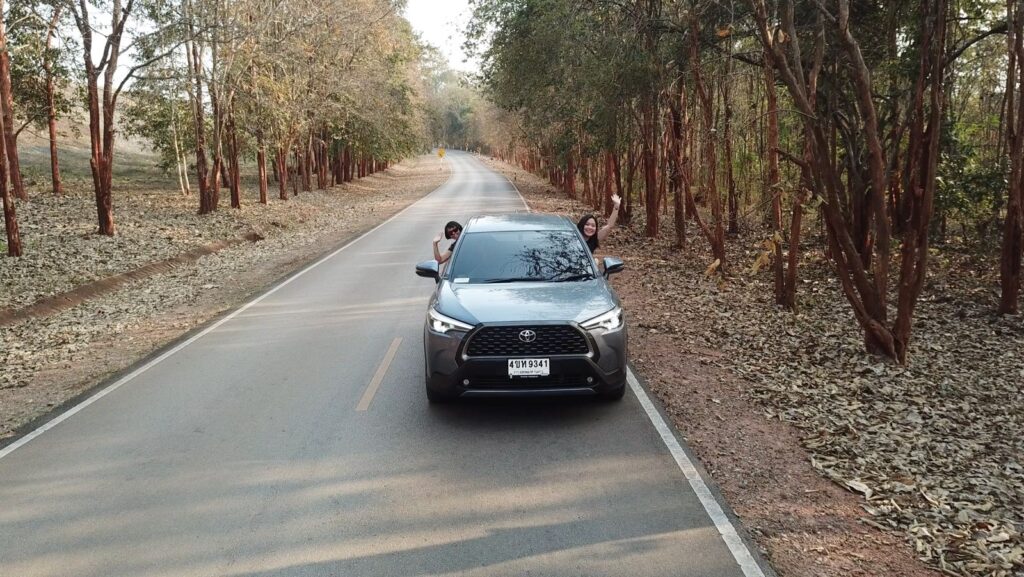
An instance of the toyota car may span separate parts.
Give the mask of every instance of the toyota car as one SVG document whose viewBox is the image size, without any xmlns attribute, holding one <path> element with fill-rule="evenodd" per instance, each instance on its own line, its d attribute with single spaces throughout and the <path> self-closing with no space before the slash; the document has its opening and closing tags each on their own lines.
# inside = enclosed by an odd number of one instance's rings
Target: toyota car
<svg viewBox="0 0 1024 577">
<path fill-rule="evenodd" d="M 600 269 L 573 222 L 560 216 L 521 213 L 508 215 L 475 217 L 468 222 L 443 273 L 435 260 L 417 264 L 417 275 L 435 279 L 437 287 L 429 302 L 424 330 L 424 350 L 427 399 L 434 403 L 464 397 L 563 395 L 589 395 L 611 400 L 621 399 L 626 388 L 627 336 L 625 317 L 619 300 L 607 282 L 607 277 L 624 269 L 622 260 L 606 256 Z"/>
</svg>

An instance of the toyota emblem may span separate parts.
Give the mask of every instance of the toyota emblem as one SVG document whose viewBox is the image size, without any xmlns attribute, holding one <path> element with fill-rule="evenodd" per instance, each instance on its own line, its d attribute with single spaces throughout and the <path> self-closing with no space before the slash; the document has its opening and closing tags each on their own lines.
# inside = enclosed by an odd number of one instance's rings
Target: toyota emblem
<svg viewBox="0 0 1024 577">
<path fill-rule="evenodd" d="M 525 343 L 531 343 L 535 341 L 537 336 L 536 332 L 532 330 L 526 329 L 528 330 L 522 330 L 519 334 L 519 340 Z"/>
</svg>

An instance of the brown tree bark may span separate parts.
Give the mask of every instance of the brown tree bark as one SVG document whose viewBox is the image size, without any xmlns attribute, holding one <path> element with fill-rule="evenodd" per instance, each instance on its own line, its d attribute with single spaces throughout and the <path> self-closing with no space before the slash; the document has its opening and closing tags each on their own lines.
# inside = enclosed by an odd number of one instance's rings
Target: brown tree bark
<svg viewBox="0 0 1024 577">
<path fill-rule="evenodd" d="M 278 177 L 279 199 L 287 201 L 289 197 L 287 189 L 288 173 L 287 160 L 288 150 L 288 146 L 279 146 L 276 155 L 276 164 Z"/>
<path fill-rule="evenodd" d="M 920 186 L 909 194 L 916 195 L 913 238 L 903 248 L 896 322 L 893 327 L 887 326 L 886 317 L 890 225 L 886 211 L 886 197 L 890 180 L 879 134 L 876 110 L 869 72 L 858 45 L 849 28 L 849 0 L 839 0 L 838 13 L 834 20 L 837 36 L 849 62 L 849 72 L 863 129 L 863 138 L 868 150 L 867 203 L 875 239 L 871 272 L 865 268 L 861 250 L 854 241 L 850 224 L 841 209 L 843 196 L 848 192 L 836 166 L 832 143 L 818 117 L 805 80 L 797 34 L 793 21 L 793 1 L 788 0 L 783 13 L 783 25 L 787 38 L 784 46 L 777 42 L 775 31 L 769 29 L 764 0 L 751 0 L 762 46 L 768 50 L 800 113 L 811 152 L 809 171 L 814 181 L 813 189 L 823 196 L 822 208 L 830 255 L 843 291 L 864 331 L 867 350 L 905 363 L 913 308 L 922 286 L 927 263 L 927 236 L 934 192 L 938 153 L 938 138 L 942 120 L 943 60 L 946 14 L 945 0 L 922 0 L 921 11 L 923 20 L 918 85 L 919 94 L 929 91 L 929 106 L 925 108 L 922 97 L 917 99 L 916 113 L 924 143 L 914 160 Z"/>
<path fill-rule="evenodd" d="M 642 146 L 641 159 L 643 168 L 644 184 L 644 200 L 646 220 L 645 227 L 645 235 L 649 238 L 654 238 L 658 236 L 659 226 L 658 202 L 659 198 L 657 167 L 658 144 L 657 121 L 658 116 L 656 98 L 652 96 L 645 96 L 642 106 L 641 115 L 641 132 Z"/>
<path fill-rule="evenodd" d="M 116 101 L 124 82 L 115 86 L 114 74 L 117 70 L 124 30 L 134 5 L 134 0 L 130 0 L 122 6 L 122 0 L 114 0 L 110 5 L 111 27 L 106 35 L 102 53 L 107 56 L 97 64 L 93 60 L 93 33 L 94 25 L 85 7 L 70 3 L 65 5 L 72 13 L 82 40 L 82 52 L 84 61 L 89 115 L 89 130 L 91 154 L 90 161 L 98 219 L 98 233 L 110 236 L 116 234 L 112 206 L 112 170 L 114 150 L 115 126 L 114 121 Z M 103 76 L 104 86 L 101 97 L 99 86 L 99 75 Z M 146 63 L 142 63 L 133 67 L 132 73 Z"/>
<path fill-rule="evenodd" d="M 296 143 L 294 151 L 294 178 L 292 178 L 292 190 L 293 196 L 298 196 L 300 188 L 303 184 L 303 159 L 300 151 L 301 145 Z"/>
<path fill-rule="evenodd" d="M 1000 263 L 1001 291 L 999 309 L 999 314 L 1016 314 L 1019 310 L 1019 295 L 1021 288 L 1022 253 L 1024 249 L 1024 182 L 1024 9 L 1019 2 L 1007 0 L 1007 26 L 1008 66 L 1005 100 L 1006 108 L 1004 114 L 1006 118 L 1007 147 L 1009 155 L 1010 175 L 1007 189 L 1006 218 L 1004 224 L 1002 248 Z"/>
<path fill-rule="evenodd" d="M 626 171 L 624 183 L 624 194 L 620 195 L 623 199 L 622 203 L 624 211 L 622 216 L 625 216 L 625 223 L 631 220 L 633 209 L 633 187 L 638 160 L 635 142 L 630 142 L 627 147 L 626 162 Z"/>
<path fill-rule="evenodd" d="M 322 131 L 319 147 L 320 153 L 318 184 L 318 189 L 325 189 L 330 185 L 329 176 L 329 169 L 331 166 L 329 150 L 326 131 Z"/>
<path fill-rule="evenodd" d="M 189 70 L 189 80 L 186 84 L 192 107 L 192 116 L 195 141 L 196 171 L 199 201 L 199 214 L 206 214 L 214 210 L 215 205 L 213 201 L 208 171 L 203 103 L 202 50 L 196 39 L 194 19 L 191 0 L 187 0 L 185 4 L 190 39 L 186 44 L 186 57 Z"/>
<path fill-rule="evenodd" d="M 773 238 L 773 265 L 775 302 L 788 310 L 793 310 L 795 298 L 787 294 L 785 280 L 785 268 L 783 250 L 782 192 L 779 164 L 779 145 L 778 104 L 775 83 L 774 65 L 769 50 L 764 50 L 765 64 L 765 86 L 767 102 L 767 143 L 766 150 L 768 171 L 765 186 L 765 195 L 771 197 L 771 220 L 775 234 Z"/>
<path fill-rule="evenodd" d="M 721 82 L 724 113 L 724 152 L 725 172 L 727 191 L 728 223 L 728 233 L 734 235 L 739 233 L 739 200 L 736 189 L 733 164 L 733 149 L 732 126 L 733 111 L 730 91 L 731 75 L 731 57 L 727 61 L 726 78 Z"/>
<path fill-rule="evenodd" d="M 925 16 L 923 26 L 918 80 L 914 100 L 912 133 L 922 134 L 915 165 L 910 169 L 920 177 L 914 179 L 914 187 L 908 189 L 909 209 L 907 230 L 904 235 L 901 251 L 901 264 L 896 317 L 893 329 L 897 358 L 900 363 L 906 363 L 911 333 L 913 312 L 924 283 L 928 263 L 930 221 L 933 213 L 938 162 L 940 154 L 939 143 L 945 105 L 944 82 L 947 9 L 946 0 L 921 0 L 921 14 Z M 879 191 L 885 191 L 884 179 L 878 179 Z M 924 92 L 928 93 L 928 106 L 924 104 Z M 878 200 L 884 202 L 883 193 Z M 912 154 L 916 147 L 911 146 Z"/>
<path fill-rule="evenodd" d="M 227 114 L 227 131 L 229 154 L 229 170 L 230 186 L 231 208 L 241 208 L 241 202 L 240 169 L 239 152 L 236 127 L 233 110 Z"/>
<path fill-rule="evenodd" d="M 257 132 L 257 162 L 259 186 L 259 202 L 264 205 L 268 204 L 268 179 L 266 165 L 266 154 L 264 138 L 262 130 Z"/>
<path fill-rule="evenodd" d="M 575 178 L 576 164 L 576 160 L 572 151 L 570 149 L 566 161 L 567 165 L 565 173 L 563 174 L 562 183 L 563 190 L 569 198 L 575 198 L 576 194 Z"/>
<path fill-rule="evenodd" d="M 0 37 L 2 37 L 3 48 L 0 52 L 0 108 L 2 112 L 4 126 L 3 129 L 8 167 L 8 174 L 14 196 L 19 199 L 24 200 L 28 198 L 21 175 L 19 157 L 17 147 L 16 135 L 14 131 L 13 104 L 13 98 L 10 74 L 10 59 L 6 44 L 6 31 L 0 27 Z"/>
<path fill-rule="evenodd" d="M 17 220 L 15 203 L 8 186 L 7 171 L 7 163 L 0 161 L 0 197 L 2 201 L 7 243 L 7 256 L 22 257 L 23 250 Z M 6 52 L 6 39 L 2 21 L 0 24 L 0 51 Z M 6 151 L 5 140 L 0 137 L 0 160 L 4 158 Z M 4 128 L 2 115 L 0 115 L 0 129 Z M 0 0 L 0 13 L 4 3 Z"/>
<path fill-rule="evenodd" d="M 50 159 L 51 168 L 52 190 L 55 195 L 61 195 L 63 191 L 59 167 L 59 162 L 57 150 L 57 133 L 55 91 L 55 86 L 53 74 L 53 64 L 50 57 L 54 38 L 62 10 L 60 6 L 55 6 L 48 27 L 45 45 L 46 55 L 43 59 L 43 65 L 46 82 L 46 89 Z"/>
<path fill-rule="evenodd" d="M 712 208 L 713 229 L 707 228 L 705 233 L 712 232 L 708 238 L 714 256 L 719 262 L 719 270 L 725 270 L 726 266 L 725 244 L 721 200 L 716 181 L 717 161 L 713 107 L 710 96 L 703 77 L 698 42 L 698 33 L 696 21 L 694 18 L 691 22 L 691 36 L 690 57 L 695 87 L 702 112 L 705 144 L 703 162 L 706 168 L 705 172 L 704 187 Z"/>
<path fill-rule="evenodd" d="M 301 168 L 302 172 L 302 190 L 307 192 L 312 190 L 312 177 L 313 163 L 315 156 L 312 130 L 307 137 L 302 156 Z"/>
<path fill-rule="evenodd" d="M 669 154 L 670 162 L 670 175 L 674 197 L 673 221 L 675 232 L 676 247 L 682 248 L 686 246 L 686 194 L 684 190 L 689 186 L 683 171 L 684 138 L 683 117 L 685 113 L 683 106 L 685 102 L 685 79 L 681 74 L 676 80 L 676 94 L 669 97 L 670 125 L 671 134 Z"/>
</svg>

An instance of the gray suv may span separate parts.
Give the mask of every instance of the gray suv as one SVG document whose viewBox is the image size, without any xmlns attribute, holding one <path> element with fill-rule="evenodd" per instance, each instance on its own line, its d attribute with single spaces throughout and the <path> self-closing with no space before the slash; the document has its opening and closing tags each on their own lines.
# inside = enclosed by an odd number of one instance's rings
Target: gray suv
<svg viewBox="0 0 1024 577">
<path fill-rule="evenodd" d="M 430 402 L 441 402 L 458 397 L 565 395 L 590 395 L 612 400 L 621 399 L 626 388 L 627 336 L 625 317 L 618 298 L 605 279 L 623 268 L 622 260 L 604 257 L 602 273 L 574 224 L 564 217 L 536 213 L 475 217 L 466 224 L 443 275 L 436 260 L 422 262 L 415 269 L 419 276 L 434 278 L 438 285 L 429 303 L 424 331 L 426 393 Z"/>
</svg>

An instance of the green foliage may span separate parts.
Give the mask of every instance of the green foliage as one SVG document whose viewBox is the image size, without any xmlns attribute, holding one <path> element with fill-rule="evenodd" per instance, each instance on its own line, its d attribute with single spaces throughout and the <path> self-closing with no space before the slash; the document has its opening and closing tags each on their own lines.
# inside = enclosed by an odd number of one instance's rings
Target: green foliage
<svg viewBox="0 0 1024 577">
<path fill-rule="evenodd" d="M 123 114 L 126 134 L 146 138 L 160 159 L 159 166 L 166 174 L 174 171 L 178 161 L 178 151 L 191 150 L 195 145 L 195 133 L 192 122 L 190 103 L 180 95 L 167 92 L 164 86 L 156 86 L 150 83 L 139 83 L 128 92 Z M 178 149 L 174 148 L 176 139 Z"/>
<path fill-rule="evenodd" d="M 13 23 L 7 31 L 7 46 L 10 56 L 10 72 L 15 115 L 15 132 L 27 127 L 44 129 L 48 124 L 49 105 L 47 97 L 47 79 L 44 69 L 44 63 L 50 66 L 54 89 L 54 108 L 58 119 L 70 116 L 75 110 L 72 87 L 76 80 L 76 70 L 73 66 L 72 58 L 77 47 L 74 39 L 60 34 L 60 26 L 66 26 L 66 12 L 55 13 L 54 5 L 36 0 L 13 0 L 9 5 L 5 19 Z M 51 35 L 51 47 L 47 49 L 47 35 Z"/>
<path fill-rule="evenodd" d="M 951 152 L 943 155 L 939 169 L 940 176 L 936 193 L 936 210 L 961 225 L 965 240 L 986 243 L 998 242 L 998 228 L 991 226 L 993 217 L 998 211 L 1007 187 L 1005 167 L 997 164 L 979 162 L 975 152 L 966 148 L 953 148 Z M 977 237 L 971 238 L 972 232 Z"/>
</svg>

